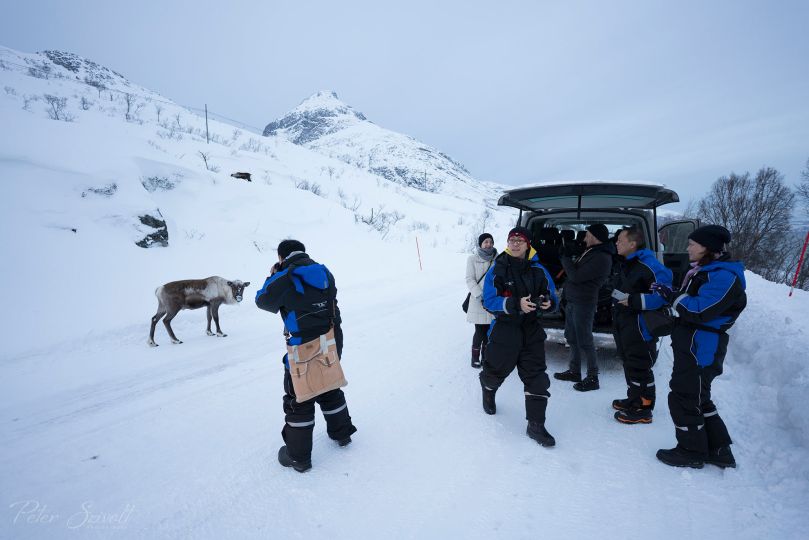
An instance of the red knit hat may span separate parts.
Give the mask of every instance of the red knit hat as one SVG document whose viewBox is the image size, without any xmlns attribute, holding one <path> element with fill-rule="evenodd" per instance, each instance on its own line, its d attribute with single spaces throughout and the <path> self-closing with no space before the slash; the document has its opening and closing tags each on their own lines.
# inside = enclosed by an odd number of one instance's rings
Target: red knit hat
<svg viewBox="0 0 809 540">
<path fill-rule="evenodd" d="M 510 239 L 513 237 L 519 237 L 523 239 L 526 243 L 530 245 L 530 239 L 531 233 L 528 229 L 524 227 L 519 226 L 510 230 L 507 238 Z"/>
</svg>

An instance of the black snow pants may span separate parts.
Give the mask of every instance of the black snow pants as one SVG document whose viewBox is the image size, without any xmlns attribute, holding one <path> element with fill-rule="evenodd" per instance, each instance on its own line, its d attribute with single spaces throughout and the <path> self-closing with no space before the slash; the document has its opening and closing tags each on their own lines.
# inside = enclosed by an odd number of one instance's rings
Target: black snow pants
<svg viewBox="0 0 809 540">
<path fill-rule="evenodd" d="M 297 461 L 307 461 L 311 460 L 313 430 L 315 423 L 315 402 L 319 405 L 326 422 L 328 436 L 334 440 L 343 440 L 357 431 L 351 420 L 344 393 L 340 388 L 325 393 L 303 402 L 297 402 L 289 370 L 285 363 L 283 407 L 285 415 L 285 424 L 282 430 L 282 437 L 286 444 L 290 457 Z M 336 336 L 338 355 L 342 356 L 342 331 L 336 329 Z"/>
<path fill-rule="evenodd" d="M 545 345 L 546 333 L 536 318 L 527 319 L 519 323 L 495 321 L 489 335 L 487 348 L 480 376 L 481 385 L 492 390 L 497 390 L 516 367 L 518 375 L 524 384 L 526 416 L 527 420 L 544 424 L 549 393 L 550 380 L 546 372 Z"/>
<path fill-rule="evenodd" d="M 691 349 L 694 345 L 694 333 L 700 330 L 683 325 L 677 325 L 672 334 L 672 345 L 674 356 L 668 403 L 675 429 L 678 446 L 707 458 L 708 452 L 732 443 L 726 427 L 718 412 L 711 395 L 711 385 L 713 380 L 722 373 L 724 358 L 727 350 L 728 338 L 727 333 L 721 333 L 712 364 L 702 367 L 698 365 L 697 360 Z"/>
<path fill-rule="evenodd" d="M 627 387 L 627 397 L 639 408 L 654 409 L 656 394 L 654 374 L 652 369 L 657 359 L 657 338 L 653 338 L 649 341 L 644 340 L 638 321 L 638 314 L 626 311 L 616 311 L 614 315 L 614 322 L 613 333 L 618 353 L 622 360 Z"/>
</svg>

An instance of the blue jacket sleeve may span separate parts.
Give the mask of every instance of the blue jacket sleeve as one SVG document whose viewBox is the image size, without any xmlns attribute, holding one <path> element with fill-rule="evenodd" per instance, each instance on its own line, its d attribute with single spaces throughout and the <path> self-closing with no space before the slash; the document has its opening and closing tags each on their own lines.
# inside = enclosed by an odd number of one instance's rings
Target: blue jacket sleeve
<svg viewBox="0 0 809 540">
<path fill-rule="evenodd" d="M 630 308 L 638 310 L 655 310 L 660 308 L 667 304 L 667 301 L 657 293 L 636 293 L 630 295 L 628 304 Z M 645 265 L 652 270 L 654 282 L 663 284 L 671 288 L 673 276 L 671 270 L 660 264 L 653 266 Z"/>
<path fill-rule="evenodd" d="M 281 286 L 282 278 L 288 273 L 288 269 L 277 272 L 272 276 L 268 277 L 261 289 L 257 291 L 255 299 L 256 304 L 260 309 L 274 313 L 278 313 L 283 304 L 285 288 Z"/>
<path fill-rule="evenodd" d="M 708 281 L 700 287 L 697 295 L 693 296 L 682 294 L 673 302 L 672 306 L 683 321 L 699 324 L 705 324 L 718 317 L 736 300 L 735 295 L 730 294 L 737 280 L 736 275 L 731 272 L 723 271 L 708 272 Z"/>
<path fill-rule="evenodd" d="M 512 314 L 516 313 L 513 298 L 505 297 L 499 295 L 494 284 L 494 272 L 495 266 L 489 269 L 484 279 L 483 292 L 483 305 L 487 311 L 496 315 L 501 313 L 508 314 Z"/>
</svg>

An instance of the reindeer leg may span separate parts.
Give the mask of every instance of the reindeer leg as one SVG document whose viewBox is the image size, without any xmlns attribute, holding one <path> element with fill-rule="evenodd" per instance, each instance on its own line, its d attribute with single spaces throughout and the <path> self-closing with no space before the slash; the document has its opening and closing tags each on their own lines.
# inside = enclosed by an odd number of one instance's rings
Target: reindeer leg
<svg viewBox="0 0 809 540">
<path fill-rule="evenodd" d="M 218 310 L 221 303 L 214 303 L 211 308 L 213 316 L 214 321 L 217 329 L 217 336 L 221 337 L 225 337 L 228 335 L 223 333 L 220 327 Z"/>
<path fill-rule="evenodd" d="M 212 309 L 210 303 L 207 307 L 207 327 L 206 332 L 208 336 L 214 336 L 215 334 L 211 331 Z"/>
<path fill-rule="evenodd" d="M 156 325 L 162 317 L 166 315 L 166 311 L 160 305 L 157 312 L 151 319 L 151 323 L 149 339 L 148 338 L 147 344 L 153 347 L 159 346 L 154 340 L 154 336 Z"/>
<path fill-rule="evenodd" d="M 173 344 L 181 344 L 182 342 L 177 338 L 172 329 L 170 325 L 170 321 L 176 316 L 177 312 L 175 310 L 174 312 L 168 313 L 163 321 L 169 335 Z"/>
</svg>

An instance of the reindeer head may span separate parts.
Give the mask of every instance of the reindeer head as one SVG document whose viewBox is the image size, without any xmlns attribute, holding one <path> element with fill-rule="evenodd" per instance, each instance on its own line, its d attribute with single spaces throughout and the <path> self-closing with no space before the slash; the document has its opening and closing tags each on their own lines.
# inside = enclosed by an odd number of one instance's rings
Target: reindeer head
<svg viewBox="0 0 809 540">
<path fill-rule="evenodd" d="M 241 302 L 243 298 L 243 292 L 246 287 L 250 285 L 250 282 L 243 282 L 239 280 L 229 281 L 228 280 L 227 284 L 231 289 L 233 296 L 237 302 Z"/>
</svg>

